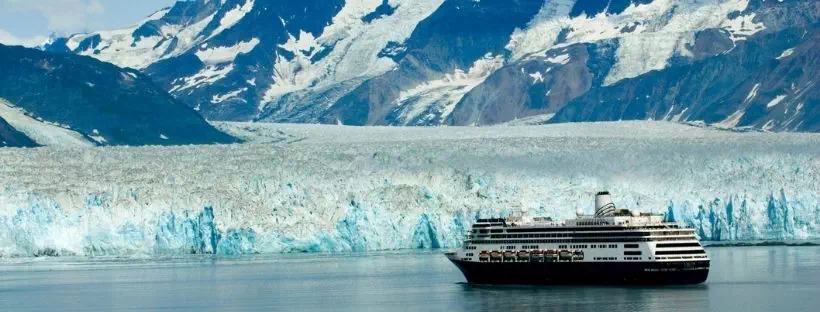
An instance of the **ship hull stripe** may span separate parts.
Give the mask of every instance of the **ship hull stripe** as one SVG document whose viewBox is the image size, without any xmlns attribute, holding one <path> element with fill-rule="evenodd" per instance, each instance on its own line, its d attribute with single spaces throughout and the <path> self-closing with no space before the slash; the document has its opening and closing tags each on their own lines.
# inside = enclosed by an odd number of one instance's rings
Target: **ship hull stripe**
<svg viewBox="0 0 820 312">
<path fill-rule="evenodd" d="M 674 285 L 699 284 L 706 281 L 709 271 L 709 260 L 664 262 L 520 262 L 510 263 L 465 261 L 450 259 L 462 272 L 469 283 L 480 284 L 523 284 L 550 285 L 573 284 L 627 284 L 650 285 Z"/>
</svg>

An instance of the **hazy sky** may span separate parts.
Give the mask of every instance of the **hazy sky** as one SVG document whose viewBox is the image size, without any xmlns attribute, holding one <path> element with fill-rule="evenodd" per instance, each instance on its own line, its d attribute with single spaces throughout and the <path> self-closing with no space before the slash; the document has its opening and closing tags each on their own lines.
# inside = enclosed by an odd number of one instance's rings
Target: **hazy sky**
<svg viewBox="0 0 820 312">
<path fill-rule="evenodd" d="M 13 44 L 36 44 L 47 38 L 49 34 L 53 32 L 61 35 L 92 30 L 103 30 L 123 27 L 132 25 L 161 8 L 171 6 L 176 0 L 0 0 L 0 43 Z"/>
</svg>

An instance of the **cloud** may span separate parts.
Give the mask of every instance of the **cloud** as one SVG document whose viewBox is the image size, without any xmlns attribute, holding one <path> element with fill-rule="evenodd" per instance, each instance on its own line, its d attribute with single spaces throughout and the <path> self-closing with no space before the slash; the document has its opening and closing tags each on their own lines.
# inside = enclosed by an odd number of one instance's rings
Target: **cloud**
<svg viewBox="0 0 820 312">
<path fill-rule="evenodd" d="M 52 31 L 60 33 L 67 33 L 81 31 L 87 29 L 93 25 L 93 17 L 97 17 L 105 14 L 105 9 L 100 0 L 0 0 L 0 7 L 14 11 L 33 12 L 40 14 L 47 20 L 48 28 Z"/>
<path fill-rule="evenodd" d="M 28 38 L 19 38 L 0 28 L 0 43 L 7 45 L 15 46 L 18 45 L 28 47 L 35 47 L 40 45 L 46 42 L 49 38 L 42 36 L 36 36 Z"/>
</svg>

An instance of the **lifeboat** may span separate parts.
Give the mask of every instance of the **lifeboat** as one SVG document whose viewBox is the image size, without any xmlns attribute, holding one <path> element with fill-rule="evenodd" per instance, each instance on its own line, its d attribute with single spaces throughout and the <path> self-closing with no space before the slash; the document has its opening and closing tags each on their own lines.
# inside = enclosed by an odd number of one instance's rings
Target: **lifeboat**
<svg viewBox="0 0 820 312">
<path fill-rule="evenodd" d="M 549 249 L 551 250 L 546 250 L 544 253 L 545 261 L 550 262 L 555 261 L 559 258 L 558 257 L 559 252 L 556 250 Z"/>
<path fill-rule="evenodd" d="M 568 250 L 560 250 L 559 255 L 559 260 L 564 261 L 568 261 L 572 260 L 572 253 Z"/>
<path fill-rule="evenodd" d="M 485 251 L 481 251 L 479 255 L 479 260 L 482 262 L 486 262 L 490 260 L 490 254 L 488 251 L 484 250 Z"/>
<path fill-rule="evenodd" d="M 496 261 L 501 262 L 502 260 L 502 253 L 494 250 L 490 254 L 490 260 L 492 261 Z"/>
<path fill-rule="evenodd" d="M 573 252 L 572 259 L 575 260 L 583 260 L 584 258 L 584 254 L 583 250 L 576 250 Z"/>
<path fill-rule="evenodd" d="M 544 255 L 542 251 L 540 250 L 533 250 L 530 254 L 530 261 L 533 262 L 543 262 L 544 260 Z"/>
<path fill-rule="evenodd" d="M 529 262 L 530 260 L 530 254 L 528 251 L 522 250 L 517 253 L 517 260 L 520 262 Z"/>
<path fill-rule="evenodd" d="M 516 260 L 516 256 L 515 252 L 511 251 L 505 251 L 503 254 L 505 263 L 506 262 L 509 261 L 514 261 Z"/>
</svg>

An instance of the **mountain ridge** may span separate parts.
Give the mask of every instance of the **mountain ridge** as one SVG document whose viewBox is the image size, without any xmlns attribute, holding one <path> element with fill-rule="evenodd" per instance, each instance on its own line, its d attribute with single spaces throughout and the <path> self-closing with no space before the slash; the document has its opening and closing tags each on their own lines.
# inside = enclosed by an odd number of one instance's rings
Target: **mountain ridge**
<svg viewBox="0 0 820 312">
<path fill-rule="evenodd" d="M 77 145 L 81 146 L 116 145 L 160 145 L 232 143 L 235 139 L 215 129 L 193 110 L 173 98 L 138 71 L 120 68 L 89 57 L 66 54 L 44 52 L 40 50 L 0 45 L 0 115 L 10 138 L 23 139 L 14 133 L 20 133 L 42 145 Z M 20 144 L 27 147 L 33 144 Z"/>
<path fill-rule="evenodd" d="M 493 125 L 533 116 L 556 114 L 554 122 L 597 120 L 575 107 L 565 108 L 579 97 L 605 90 L 621 81 L 727 54 L 745 41 L 791 29 L 801 29 L 815 34 L 820 12 L 820 3 L 806 0 L 771 1 L 753 0 L 704 1 L 652 0 L 615 0 L 603 5 L 601 1 L 573 0 L 538 1 L 474 0 L 370 0 L 281 2 L 270 0 L 227 0 L 219 2 L 199 0 L 177 3 L 130 28 L 70 36 L 47 45 L 46 50 L 67 51 L 138 68 L 177 98 L 212 120 L 317 123 L 364 125 Z M 736 101 L 712 108 L 718 114 L 699 121 L 699 115 L 681 114 L 690 104 L 677 104 L 671 115 L 681 115 L 680 121 L 718 124 L 740 111 L 734 110 L 741 102 Z M 804 120 L 796 120 L 787 125 L 781 115 L 765 119 L 745 120 L 740 127 L 777 131 L 818 131 L 814 127 L 795 126 Z M 804 109 L 813 110 L 817 101 L 804 102 Z M 623 116 L 600 116 L 614 121 Z M 658 117 L 644 111 L 641 117 Z M 696 96 L 684 102 L 696 102 Z"/>
</svg>

